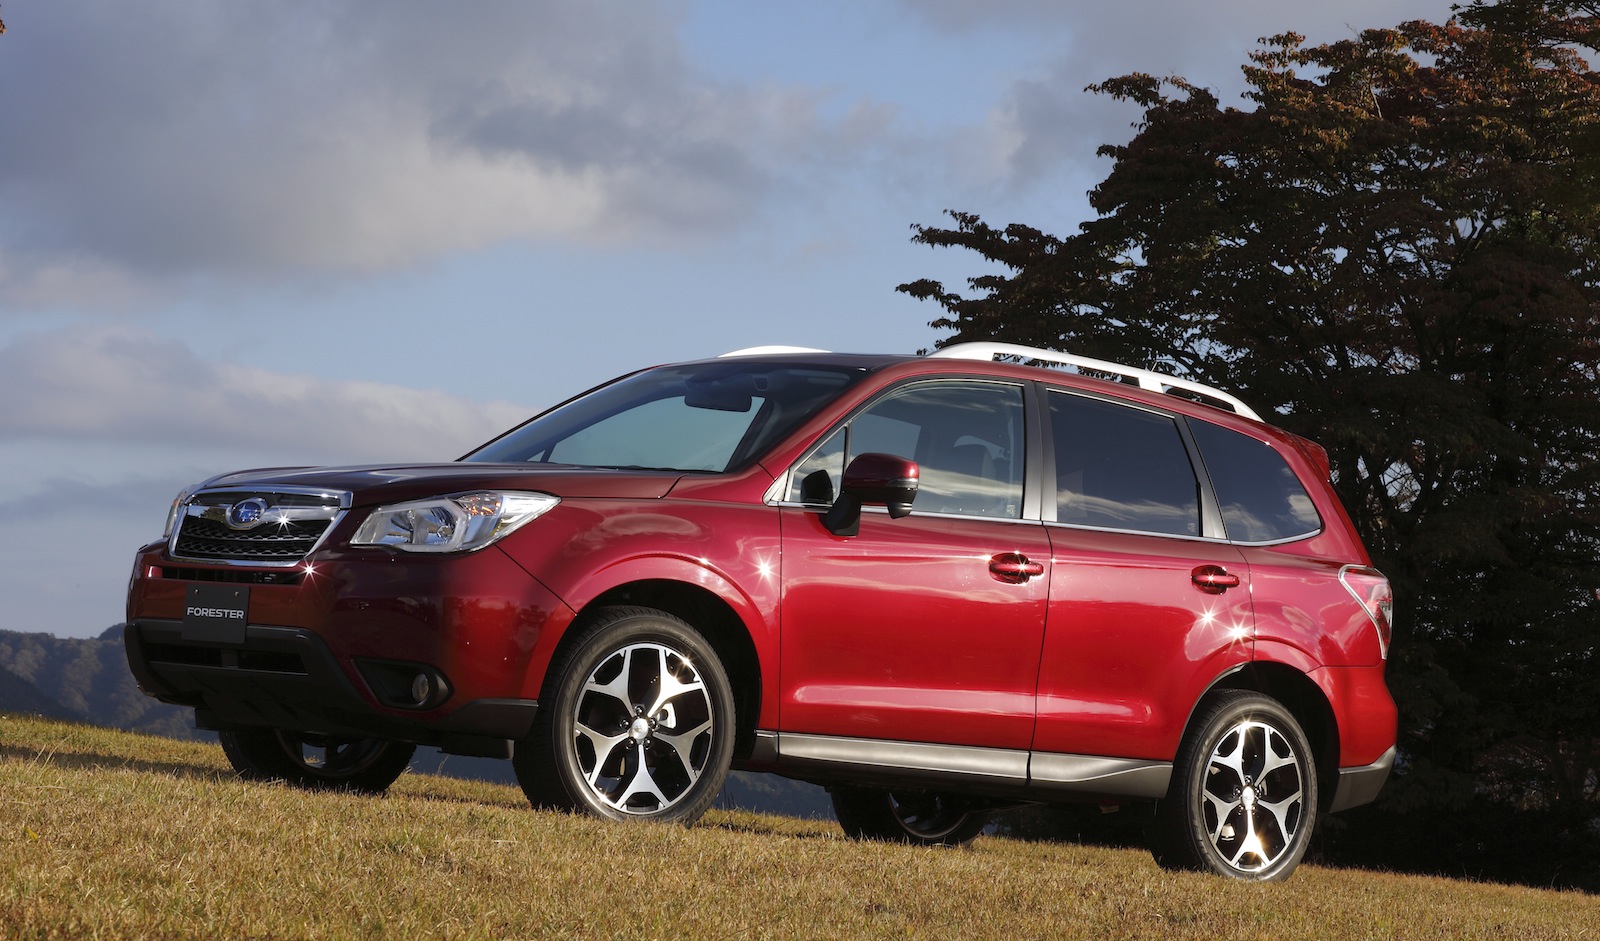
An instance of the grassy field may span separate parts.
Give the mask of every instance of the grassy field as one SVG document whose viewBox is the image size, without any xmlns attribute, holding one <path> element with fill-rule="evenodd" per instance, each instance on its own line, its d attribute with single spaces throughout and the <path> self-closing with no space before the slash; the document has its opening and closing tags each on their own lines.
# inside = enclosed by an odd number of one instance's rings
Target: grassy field
<svg viewBox="0 0 1600 941">
<path fill-rule="evenodd" d="M 242 938 L 573 939 L 915 938 L 1382 939 L 1600 938 L 1600 898 L 1579 894 L 1304 866 L 1286 884 L 1262 886 L 1160 871 L 1145 852 L 981 838 L 966 850 L 933 850 L 849 842 L 831 824 L 716 810 L 694 829 L 608 824 L 588 818 L 532 811 L 515 788 L 408 773 L 383 799 L 312 793 L 236 780 L 216 747 L 32 719 L 0 716 L 0 939 Z"/>
</svg>

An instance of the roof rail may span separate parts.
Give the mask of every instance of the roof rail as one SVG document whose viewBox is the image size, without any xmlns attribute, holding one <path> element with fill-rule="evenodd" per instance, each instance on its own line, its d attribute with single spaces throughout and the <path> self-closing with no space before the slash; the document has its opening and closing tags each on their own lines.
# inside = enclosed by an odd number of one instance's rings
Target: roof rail
<svg viewBox="0 0 1600 941">
<path fill-rule="evenodd" d="M 759 355 L 780 354 L 825 353 L 830 351 L 804 347 L 781 345 L 768 345 L 764 346 L 750 347 L 719 354 L 718 358 L 726 358 Z"/>
<path fill-rule="evenodd" d="M 1009 357 L 1070 366 L 1079 369 L 1125 377 L 1134 380 L 1140 388 L 1160 393 L 1182 390 L 1226 406 L 1239 415 L 1258 421 L 1263 421 L 1255 411 L 1236 397 L 1213 387 L 1140 368 L 1049 350 L 1014 344 L 990 342 L 970 342 L 951 345 L 929 354 L 929 357 L 990 361 L 998 357 Z"/>
</svg>

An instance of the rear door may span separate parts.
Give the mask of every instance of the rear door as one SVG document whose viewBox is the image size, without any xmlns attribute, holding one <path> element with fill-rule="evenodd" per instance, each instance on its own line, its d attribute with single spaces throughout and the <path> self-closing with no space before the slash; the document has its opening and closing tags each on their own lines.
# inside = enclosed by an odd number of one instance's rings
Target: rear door
<svg viewBox="0 0 1600 941">
<path fill-rule="evenodd" d="M 1218 676 L 1251 659 L 1253 629 L 1248 569 L 1239 550 L 1222 539 L 1220 519 L 1184 422 L 1170 414 L 1088 394 L 1051 390 L 1045 392 L 1047 480 L 1055 484 L 1055 494 L 1045 500 L 1052 568 L 1048 618 L 1039 677 L 1037 728 L 1033 748 L 1041 753 L 1171 760 L 1193 704 Z M 1035 774 L 1051 766 L 1047 755 L 1035 758 Z"/>
</svg>

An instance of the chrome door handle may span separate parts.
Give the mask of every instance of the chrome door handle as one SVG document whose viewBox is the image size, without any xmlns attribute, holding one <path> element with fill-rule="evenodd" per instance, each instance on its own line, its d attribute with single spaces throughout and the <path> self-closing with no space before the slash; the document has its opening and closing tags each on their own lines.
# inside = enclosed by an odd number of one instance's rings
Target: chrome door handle
<svg viewBox="0 0 1600 941">
<path fill-rule="evenodd" d="M 1238 575 L 1229 573 L 1226 569 L 1218 565 L 1202 565 L 1193 569 L 1191 576 L 1193 583 L 1204 592 L 1211 594 L 1220 594 L 1241 584 L 1241 580 Z"/>
<path fill-rule="evenodd" d="M 1000 581 L 1015 584 L 1024 583 L 1033 577 L 1043 575 L 1045 570 L 1044 563 L 1030 561 L 1026 555 L 1016 552 L 1008 552 L 995 555 L 989 560 L 989 569 L 992 575 Z"/>
</svg>

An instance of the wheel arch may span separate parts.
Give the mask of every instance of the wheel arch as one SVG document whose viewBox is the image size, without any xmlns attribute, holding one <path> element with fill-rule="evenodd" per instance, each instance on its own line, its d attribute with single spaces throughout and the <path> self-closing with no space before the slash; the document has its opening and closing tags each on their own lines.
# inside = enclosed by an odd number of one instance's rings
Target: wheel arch
<svg viewBox="0 0 1600 941">
<path fill-rule="evenodd" d="M 721 659 L 733 691 L 737 727 L 734 749 L 734 759 L 748 758 L 753 750 L 763 691 L 760 659 L 748 628 L 731 605 L 715 593 L 701 586 L 669 579 L 644 579 L 615 586 L 591 599 L 578 613 L 572 625 L 575 629 L 590 620 L 602 609 L 622 605 L 641 606 L 663 611 L 684 621 L 706 638 Z M 568 629 L 553 653 L 551 663 L 582 634 L 582 630 Z"/>
<path fill-rule="evenodd" d="M 1201 702 L 1218 690 L 1241 690 L 1259 693 L 1278 701 L 1294 716 L 1311 745 L 1316 764 L 1320 811 L 1327 812 L 1338 785 L 1339 773 L 1340 741 L 1337 721 L 1331 705 L 1320 687 L 1309 677 L 1293 667 L 1281 663 L 1253 661 L 1222 677 L 1208 689 Z M 1201 711 L 1198 702 L 1190 721 Z"/>
</svg>

